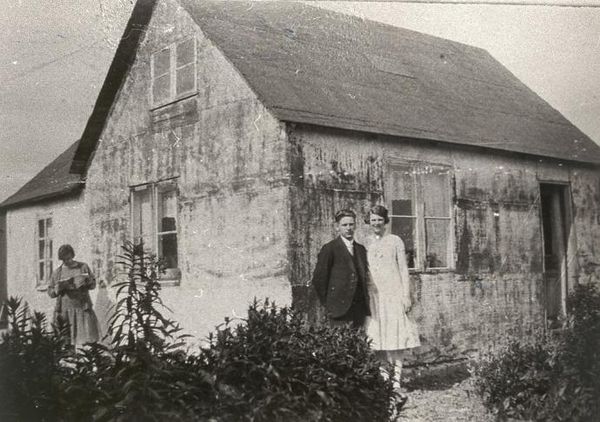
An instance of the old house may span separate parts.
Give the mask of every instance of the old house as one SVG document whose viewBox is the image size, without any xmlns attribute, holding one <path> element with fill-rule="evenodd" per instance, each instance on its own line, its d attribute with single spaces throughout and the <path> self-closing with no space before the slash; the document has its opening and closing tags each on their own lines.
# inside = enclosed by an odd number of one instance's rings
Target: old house
<svg viewBox="0 0 600 422">
<path fill-rule="evenodd" d="M 88 260 L 87 235 L 88 227 L 83 206 L 83 185 L 80 175 L 69 173 L 70 166 L 79 142 L 75 142 L 64 152 L 15 193 L 0 204 L 0 297 L 3 303 L 8 294 L 21 297 L 35 309 L 52 315 L 53 305 L 52 301 L 46 294 L 46 287 L 53 269 L 59 265 L 56 255 L 59 245 L 69 242 L 77 251 L 77 259 Z"/>
<path fill-rule="evenodd" d="M 331 238 L 333 211 L 349 206 L 362 213 L 375 203 L 385 203 L 392 212 L 391 230 L 405 240 L 416 301 L 415 316 L 420 327 L 423 346 L 414 354 L 417 360 L 453 359 L 509 334 L 526 335 L 545 328 L 566 311 L 564 298 L 575 283 L 597 281 L 592 269 L 600 254 L 597 243 L 600 233 L 600 148 L 482 49 L 296 3 L 194 1 L 190 0 L 138 0 L 91 116 L 73 156 L 71 171 L 86 182 L 85 195 L 80 196 L 88 228 L 86 257 L 107 285 L 119 274 L 115 259 L 124 240 L 142 240 L 169 264 L 162 278 L 164 299 L 187 331 L 201 337 L 226 317 L 242 316 L 253 297 L 268 297 L 280 304 L 292 303 L 314 314 L 319 312 L 308 283 L 320 245 Z M 365 237 L 368 228 L 361 224 L 358 237 Z"/>
</svg>

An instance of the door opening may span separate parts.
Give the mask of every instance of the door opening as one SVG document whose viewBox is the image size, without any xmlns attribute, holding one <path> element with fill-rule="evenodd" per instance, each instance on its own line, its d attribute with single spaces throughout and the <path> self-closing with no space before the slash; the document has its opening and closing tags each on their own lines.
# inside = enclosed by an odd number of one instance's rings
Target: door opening
<svg viewBox="0 0 600 422">
<path fill-rule="evenodd" d="M 571 227 L 571 215 L 569 186 L 565 184 L 547 183 L 540 183 L 540 196 L 543 239 L 544 296 L 543 301 L 547 328 L 557 328 L 559 324 L 559 318 L 566 315 L 566 298 L 568 289 L 567 252 L 569 234 Z"/>
</svg>

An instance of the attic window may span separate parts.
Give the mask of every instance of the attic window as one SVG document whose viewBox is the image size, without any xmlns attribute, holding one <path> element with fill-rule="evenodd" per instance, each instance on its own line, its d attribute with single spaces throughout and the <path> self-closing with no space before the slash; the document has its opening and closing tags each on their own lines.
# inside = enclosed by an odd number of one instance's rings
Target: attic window
<svg viewBox="0 0 600 422">
<path fill-rule="evenodd" d="M 152 82 L 151 93 L 151 103 L 153 107 L 161 106 L 185 97 L 196 91 L 196 40 L 194 37 L 172 44 L 151 55 L 151 78 Z"/>
</svg>

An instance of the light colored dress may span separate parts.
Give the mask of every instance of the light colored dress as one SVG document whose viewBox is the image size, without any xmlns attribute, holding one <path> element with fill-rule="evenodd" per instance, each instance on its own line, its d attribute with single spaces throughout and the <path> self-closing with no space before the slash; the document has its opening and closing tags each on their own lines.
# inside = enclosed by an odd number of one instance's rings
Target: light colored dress
<svg viewBox="0 0 600 422">
<path fill-rule="evenodd" d="M 96 284 L 95 278 L 87 264 L 81 262 L 73 261 L 71 267 L 63 264 L 53 272 L 48 288 L 49 297 L 56 298 L 55 319 L 60 316 L 70 324 L 71 344 L 78 345 L 98 341 L 99 337 L 98 321 L 94 312 L 90 296 L 88 291 L 95 288 Z"/>
<path fill-rule="evenodd" d="M 366 326 L 367 335 L 372 339 L 372 349 L 377 350 L 399 350 L 421 346 L 416 323 L 407 315 L 406 310 L 411 304 L 409 285 L 409 275 L 406 261 L 404 244 L 398 235 L 386 234 L 381 237 L 372 237 L 367 245 L 369 267 L 371 275 L 369 289 L 371 316 L 367 321 Z"/>
</svg>

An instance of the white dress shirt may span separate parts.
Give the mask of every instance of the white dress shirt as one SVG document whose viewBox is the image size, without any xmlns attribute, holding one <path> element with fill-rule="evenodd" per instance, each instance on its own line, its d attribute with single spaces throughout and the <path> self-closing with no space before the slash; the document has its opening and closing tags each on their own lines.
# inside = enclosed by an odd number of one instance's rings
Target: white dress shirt
<svg viewBox="0 0 600 422">
<path fill-rule="evenodd" d="M 348 250 L 351 255 L 354 255 L 354 240 L 349 240 L 342 236 L 341 237 Z"/>
</svg>

